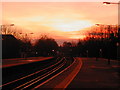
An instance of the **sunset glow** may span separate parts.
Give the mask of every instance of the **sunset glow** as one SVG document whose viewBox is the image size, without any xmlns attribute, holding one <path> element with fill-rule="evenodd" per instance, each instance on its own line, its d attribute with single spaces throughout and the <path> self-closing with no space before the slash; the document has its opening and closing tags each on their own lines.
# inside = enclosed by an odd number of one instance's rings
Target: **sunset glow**
<svg viewBox="0 0 120 90">
<path fill-rule="evenodd" d="M 120 86 L 119 79 L 120 79 L 118 70 L 120 70 L 120 65 L 117 63 L 120 63 L 120 26 L 119 22 L 120 6 L 120 1 L 116 0 L 55 0 L 1 0 L 0 5 L 0 19 L 1 53 L 1 64 L 0 66 L 2 70 L 1 75 L 3 79 L 1 85 L 0 83 L 0 88 L 4 90 L 19 90 L 28 89 L 32 90 L 36 89 L 41 90 L 44 88 L 49 90 L 49 88 L 54 89 L 60 88 L 63 89 L 73 89 L 81 90 L 85 88 L 113 88 L 117 88 Z"/>
<path fill-rule="evenodd" d="M 79 31 L 85 28 L 91 27 L 93 24 L 87 21 L 81 21 L 83 20 L 79 21 L 75 20 L 77 21 L 67 22 L 62 22 L 58 24 L 53 24 L 52 28 L 53 27 L 54 27 L 58 30 L 63 31 Z"/>
<path fill-rule="evenodd" d="M 10 24 L 12 23 L 16 25 L 14 26 L 16 31 L 22 31 L 22 33 L 34 33 L 34 38 L 37 37 L 38 37 L 42 34 L 46 34 L 56 39 L 76 39 L 83 38 L 83 36 L 81 36 L 81 33 L 86 32 L 86 29 L 87 27 L 88 29 L 87 30 L 91 30 L 91 26 L 93 26 L 97 23 L 108 24 L 116 24 L 119 22 L 117 21 L 118 13 L 117 6 L 111 5 L 113 6 L 110 6 L 102 5 L 102 2 L 6 2 L 2 3 L 2 12 L 3 10 L 2 17 L 2 24 Z M 73 35 L 69 33 L 72 33 L 77 32 L 75 31 L 79 31 Z"/>
<path fill-rule="evenodd" d="M 78 35 L 80 36 L 72 36 L 69 38 L 74 39 L 83 39 L 87 36 L 83 35 Z"/>
</svg>

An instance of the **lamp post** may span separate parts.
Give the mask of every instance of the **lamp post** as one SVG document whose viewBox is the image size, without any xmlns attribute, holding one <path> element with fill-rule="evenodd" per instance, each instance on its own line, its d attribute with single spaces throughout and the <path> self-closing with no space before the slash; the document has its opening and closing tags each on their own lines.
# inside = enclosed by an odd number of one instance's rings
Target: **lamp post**
<svg viewBox="0 0 120 90">
<path fill-rule="evenodd" d="M 97 62 L 97 58 L 100 57 L 102 58 L 102 54 L 103 48 L 102 50 L 103 46 L 102 48 L 103 40 L 103 35 L 104 25 L 102 24 L 95 24 L 95 25 L 100 27 L 100 31 L 101 39 L 101 47 L 97 49 L 98 56 L 96 56 L 96 60 Z M 99 34 L 98 33 L 98 35 L 99 35 Z"/>
<path fill-rule="evenodd" d="M 104 25 L 100 24 L 95 24 L 95 25 L 100 27 L 100 33 L 102 40 L 103 38 L 103 33 Z"/>
<path fill-rule="evenodd" d="M 117 59 L 119 59 L 120 57 L 120 28 L 118 24 L 118 33 L 117 37 L 118 35 L 117 39 L 118 37 L 117 44 Z M 119 5 L 120 3 L 120 2 L 116 3 L 117 2 L 103 2 L 103 4 L 115 4 Z M 118 15 L 120 13 L 119 10 L 118 10 Z M 120 8 L 120 6 L 118 6 L 118 9 Z M 119 18 L 119 17 L 118 16 L 118 18 Z M 119 21 L 119 20 L 118 19 L 118 21 Z M 119 22 L 118 23 L 119 25 Z"/>
</svg>

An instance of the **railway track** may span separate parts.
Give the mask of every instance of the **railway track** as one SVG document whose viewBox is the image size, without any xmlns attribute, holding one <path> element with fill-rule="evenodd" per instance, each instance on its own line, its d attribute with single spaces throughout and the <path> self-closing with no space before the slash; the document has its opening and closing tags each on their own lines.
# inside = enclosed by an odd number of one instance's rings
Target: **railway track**
<svg viewBox="0 0 120 90">
<path fill-rule="evenodd" d="M 58 62 L 49 66 L 50 67 L 47 67 L 41 70 L 39 70 L 35 72 L 20 78 L 12 81 L 10 82 L 8 82 L 0 86 L 0 88 L 1 86 L 3 90 L 6 89 L 4 90 L 8 89 L 17 90 L 32 89 L 35 89 L 33 88 L 43 83 L 47 80 L 55 75 L 66 68 L 67 67 L 74 61 L 70 60 L 67 60 L 64 56 L 63 58 L 59 59 L 61 58 L 56 58 L 61 60 L 57 60 Z"/>
</svg>

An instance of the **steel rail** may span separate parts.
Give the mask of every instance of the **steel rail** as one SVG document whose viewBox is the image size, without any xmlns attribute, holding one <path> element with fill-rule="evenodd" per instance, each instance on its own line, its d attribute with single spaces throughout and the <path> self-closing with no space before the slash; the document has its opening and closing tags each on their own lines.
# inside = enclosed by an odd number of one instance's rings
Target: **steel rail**
<svg viewBox="0 0 120 90">
<path fill-rule="evenodd" d="M 38 77 L 30 81 L 27 82 L 15 88 L 13 90 L 21 89 L 20 90 L 26 89 L 27 88 L 31 87 L 33 85 L 46 78 L 64 66 L 66 62 L 66 60 L 63 63 L 48 72 L 47 72 L 41 76 Z M 26 84 L 28 84 L 27 86 Z M 25 86 L 26 85 L 26 86 Z"/>
<path fill-rule="evenodd" d="M 61 74 L 67 70 L 72 66 L 73 66 L 76 61 L 75 57 L 74 60 L 72 63 L 73 64 L 71 64 L 61 71 L 55 75 L 44 82 L 40 84 L 33 88 L 36 89 L 40 87 L 54 78 Z M 66 58 L 65 59 L 66 61 Z"/>
<path fill-rule="evenodd" d="M 60 61 L 46 68 L 35 72 L 21 78 L 15 80 L 2 85 L 0 85 L 0 87 L 2 87 L 16 82 L 24 79 L 34 75 L 46 70 L 52 67 L 53 67 L 61 62 L 62 62 L 63 59 L 63 57 Z M 58 60 L 60 58 L 58 57 L 56 60 Z"/>
</svg>

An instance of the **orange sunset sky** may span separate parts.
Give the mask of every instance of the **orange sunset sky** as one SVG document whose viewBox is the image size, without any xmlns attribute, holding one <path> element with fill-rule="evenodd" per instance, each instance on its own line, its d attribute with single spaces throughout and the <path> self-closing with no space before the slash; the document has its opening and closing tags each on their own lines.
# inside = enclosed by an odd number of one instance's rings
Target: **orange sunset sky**
<svg viewBox="0 0 120 90">
<path fill-rule="evenodd" d="M 3 2 L 1 3 L 2 7 L 2 23 L 0 24 L 10 24 L 12 23 L 16 25 L 13 27 L 11 27 L 15 30 L 18 30 L 22 32 L 23 33 L 34 33 L 34 38 L 37 37 L 38 37 L 42 34 L 45 34 L 57 40 L 68 39 L 76 39 L 83 38 L 86 30 L 90 30 L 92 25 L 93 26 L 98 23 L 105 24 L 118 24 L 118 5 L 103 5 L 103 3 L 101 2 Z"/>
</svg>

